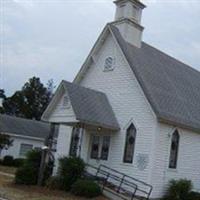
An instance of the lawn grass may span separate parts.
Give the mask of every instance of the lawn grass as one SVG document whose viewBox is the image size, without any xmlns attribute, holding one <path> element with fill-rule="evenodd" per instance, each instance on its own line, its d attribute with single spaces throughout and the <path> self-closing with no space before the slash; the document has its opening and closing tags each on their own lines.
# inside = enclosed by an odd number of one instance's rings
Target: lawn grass
<svg viewBox="0 0 200 200">
<path fill-rule="evenodd" d="M 68 193 L 60 191 L 55 191 L 49 190 L 43 187 L 31 186 L 16 185 L 13 183 L 13 179 L 14 178 L 3 175 L 0 174 L 0 197 L 2 197 L 6 198 L 10 200 L 85 200 L 85 198 L 77 197 L 74 196 Z M 93 198 L 93 200 L 108 200 L 104 197 L 99 197 L 97 198 Z"/>
<path fill-rule="evenodd" d="M 0 172 L 11 174 L 15 174 L 16 170 L 16 168 L 15 167 L 11 167 L 0 165 Z"/>
</svg>

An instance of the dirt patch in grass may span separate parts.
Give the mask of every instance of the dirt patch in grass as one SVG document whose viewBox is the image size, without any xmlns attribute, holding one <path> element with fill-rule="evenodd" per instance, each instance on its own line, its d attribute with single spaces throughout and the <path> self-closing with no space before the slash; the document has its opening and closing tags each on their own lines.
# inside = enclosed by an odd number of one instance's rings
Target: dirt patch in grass
<svg viewBox="0 0 200 200">
<path fill-rule="evenodd" d="M 0 165 L 0 172 L 8 173 L 11 174 L 15 174 L 15 173 L 17 169 L 18 168 L 5 166 Z"/>
<path fill-rule="evenodd" d="M 3 197 L 8 199 L 9 200 L 85 200 L 85 198 L 77 197 L 74 196 L 68 193 L 61 191 L 55 191 L 49 190 L 46 188 L 39 187 L 35 186 L 31 186 L 15 185 L 13 182 L 13 178 L 1 175 L 0 176 L 0 197 Z M 108 199 L 102 196 L 101 197 L 95 198 L 92 199 L 94 200 L 106 200 Z"/>
</svg>

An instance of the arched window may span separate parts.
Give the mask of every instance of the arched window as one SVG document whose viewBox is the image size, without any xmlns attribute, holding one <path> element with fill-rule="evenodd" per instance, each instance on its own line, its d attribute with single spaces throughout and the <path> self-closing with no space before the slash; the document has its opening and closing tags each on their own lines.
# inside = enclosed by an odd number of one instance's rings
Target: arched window
<svg viewBox="0 0 200 200">
<path fill-rule="evenodd" d="M 132 163 L 133 161 L 134 151 L 135 147 L 136 133 L 136 129 L 134 125 L 132 123 L 128 128 L 126 132 L 126 141 L 125 146 L 124 157 L 123 161 L 126 163 Z"/>
<path fill-rule="evenodd" d="M 177 130 L 173 133 L 171 143 L 170 157 L 169 160 L 169 168 L 176 169 L 177 167 L 178 151 L 179 147 L 179 143 L 180 137 L 178 132 Z"/>
</svg>

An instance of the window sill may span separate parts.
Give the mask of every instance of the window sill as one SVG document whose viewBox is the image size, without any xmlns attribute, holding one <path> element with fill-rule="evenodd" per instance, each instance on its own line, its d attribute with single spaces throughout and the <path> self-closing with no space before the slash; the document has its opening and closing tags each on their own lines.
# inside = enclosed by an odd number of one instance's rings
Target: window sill
<svg viewBox="0 0 200 200">
<path fill-rule="evenodd" d="M 103 72 L 109 72 L 114 71 L 114 68 L 110 68 L 112 69 L 104 69 Z"/>
<path fill-rule="evenodd" d="M 134 167 L 133 163 L 121 163 L 120 165 L 131 167 Z"/>
<path fill-rule="evenodd" d="M 178 169 L 169 168 L 168 167 L 167 172 L 178 173 Z"/>
<path fill-rule="evenodd" d="M 89 159 L 97 162 L 103 162 L 101 161 L 106 162 L 109 160 L 107 160 L 99 159 L 91 158 Z"/>
</svg>

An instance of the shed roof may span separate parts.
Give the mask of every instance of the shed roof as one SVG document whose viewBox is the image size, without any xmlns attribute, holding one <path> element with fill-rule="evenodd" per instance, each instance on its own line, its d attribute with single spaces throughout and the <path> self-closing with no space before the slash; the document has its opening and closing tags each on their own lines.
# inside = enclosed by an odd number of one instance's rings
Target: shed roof
<svg viewBox="0 0 200 200">
<path fill-rule="evenodd" d="M 13 134 L 23 136 L 27 136 L 37 138 L 44 139 L 49 135 L 50 131 L 50 124 L 33 120 L 26 119 L 7 115 L 0 114 L 0 132 Z"/>
</svg>

